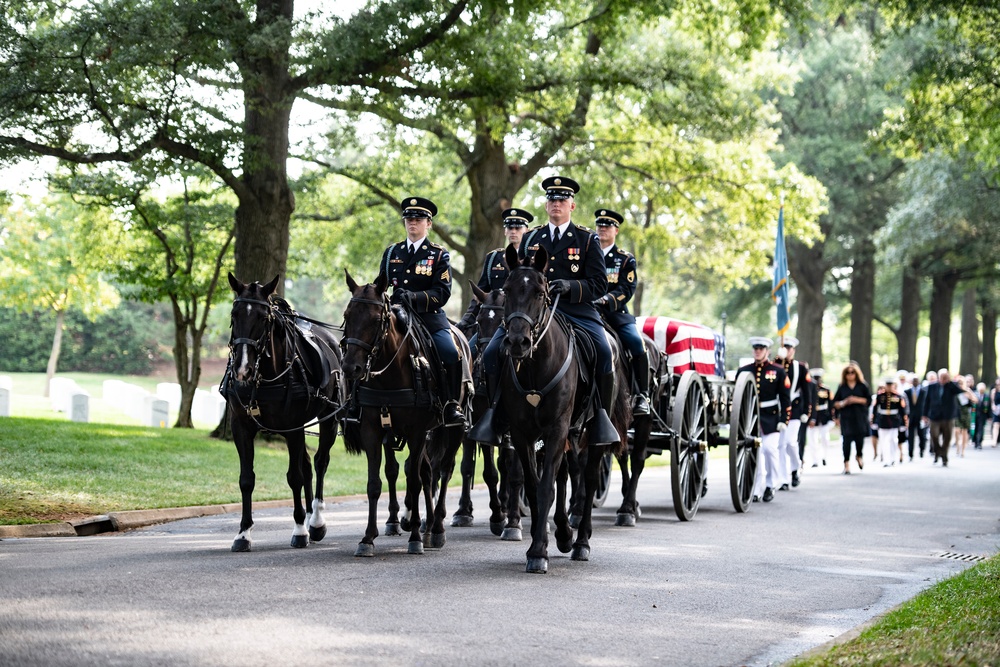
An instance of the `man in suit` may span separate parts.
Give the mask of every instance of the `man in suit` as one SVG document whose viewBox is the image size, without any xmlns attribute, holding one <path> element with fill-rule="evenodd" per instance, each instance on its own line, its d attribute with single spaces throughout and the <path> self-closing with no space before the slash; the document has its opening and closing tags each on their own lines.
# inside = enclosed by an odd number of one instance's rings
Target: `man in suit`
<svg viewBox="0 0 1000 667">
<path fill-rule="evenodd" d="M 948 466 L 948 457 L 955 420 L 959 409 L 956 397 L 964 392 L 974 400 L 974 395 L 970 390 L 960 388 L 956 382 L 952 381 L 948 369 L 942 368 L 937 373 L 937 382 L 928 385 L 926 396 L 924 400 L 924 413 L 923 420 L 929 424 L 931 445 L 934 449 L 935 457 L 935 463 L 940 459 L 944 468 Z"/>
<path fill-rule="evenodd" d="M 754 361 L 740 368 L 737 373 L 737 377 L 743 373 L 753 373 L 758 394 L 760 417 L 760 427 L 762 436 L 761 451 L 762 455 L 758 460 L 753 491 L 753 501 L 770 502 L 774 498 L 773 490 L 779 479 L 777 475 L 780 437 L 787 430 L 791 414 L 790 383 L 782 366 L 770 363 L 768 353 L 773 341 L 764 337 L 751 337 L 749 341 L 753 350 Z"/>
<path fill-rule="evenodd" d="M 432 338 L 435 350 L 444 368 L 444 376 L 441 388 L 443 404 L 443 420 L 446 426 L 466 426 L 464 415 L 458 402 L 461 395 L 462 367 L 460 356 L 451 334 L 450 324 L 443 309 L 451 294 L 450 255 L 444 247 L 429 241 L 427 236 L 437 211 L 436 205 L 428 199 L 420 197 L 409 197 L 400 202 L 407 238 L 386 248 L 381 259 L 380 272 L 385 274 L 393 290 L 389 302 L 404 305 L 419 318 Z"/>
<path fill-rule="evenodd" d="M 903 392 L 910 409 L 907 438 L 908 444 L 908 457 L 911 462 L 914 457 L 914 453 L 919 441 L 919 457 L 923 457 L 926 449 L 927 437 L 922 421 L 922 414 L 924 394 L 919 382 L 919 377 L 915 374 L 910 374 L 909 385 Z"/>
<path fill-rule="evenodd" d="M 609 418 L 615 391 L 615 380 L 611 351 L 601 320 L 593 301 L 606 293 L 608 285 L 605 264 L 598 237 L 591 231 L 574 224 L 570 218 L 576 207 L 574 199 L 580 188 L 578 182 L 563 176 L 554 176 L 543 180 L 542 187 L 545 192 L 548 222 L 528 230 L 518 249 L 519 259 L 531 258 L 540 251 L 549 255 L 545 270 L 550 295 L 560 297 L 556 308 L 578 331 L 586 334 L 594 344 L 599 405 L 588 433 L 592 445 L 619 444 L 620 438 Z M 488 381 L 488 392 L 492 400 L 499 378 L 499 351 L 506 332 L 504 327 L 500 327 L 485 350 L 483 359 Z M 494 411 L 489 411 L 474 427 L 469 436 L 473 440 L 490 444 L 500 444 L 494 422 Z"/>
</svg>

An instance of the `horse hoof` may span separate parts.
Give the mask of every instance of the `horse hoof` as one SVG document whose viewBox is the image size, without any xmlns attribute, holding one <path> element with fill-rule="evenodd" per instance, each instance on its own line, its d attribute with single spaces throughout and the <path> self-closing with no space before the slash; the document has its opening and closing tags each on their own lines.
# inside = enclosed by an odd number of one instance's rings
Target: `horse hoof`
<svg viewBox="0 0 1000 667">
<path fill-rule="evenodd" d="M 622 527 L 634 527 L 636 524 L 636 515 L 629 513 L 617 513 L 615 525 Z"/>
<path fill-rule="evenodd" d="M 430 547 L 432 548 L 439 549 L 443 548 L 446 543 L 446 537 L 445 533 L 431 533 Z"/>
<path fill-rule="evenodd" d="M 637 519 L 640 518 L 642 513 L 641 508 L 638 502 L 636 502 L 635 505 L 635 516 Z"/>
<path fill-rule="evenodd" d="M 400 519 L 398 525 L 403 531 L 410 532 L 410 522 L 407 516 Z M 387 522 L 387 529 L 389 525 Z"/>
<path fill-rule="evenodd" d="M 573 548 L 571 559 L 575 561 L 589 561 L 590 549 L 589 547 L 580 545 Z"/>
<path fill-rule="evenodd" d="M 251 552 L 251 543 L 248 539 L 240 537 L 234 540 L 231 549 L 232 552 Z"/>
<path fill-rule="evenodd" d="M 451 524 L 452 527 L 470 527 L 474 526 L 474 520 L 472 515 L 459 515 L 457 514 L 453 516 Z"/>
<path fill-rule="evenodd" d="M 293 535 L 291 539 L 290 546 L 294 548 L 304 548 L 308 546 L 309 540 L 308 535 Z"/>
<path fill-rule="evenodd" d="M 519 527 L 505 527 L 500 535 L 502 541 L 522 541 L 523 538 L 522 533 L 522 529 Z"/>
<path fill-rule="evenodd" d="M 582 518 L 578 515 L 572 514 L 569 517 L 569 526 L 574 529 L 579 528 Z"/>
<path fill-rule="evenodd" d="M 529 573 L 543 574 L 547 573 L 548 563 L 548 559 L 540 557 L 528 557 L 526 565 L 526 572 Z"/>
<path fill-rule="evenodd" d="M 502 521 L 490 521 L 490 529 L 492 533 L 496 536 L 501 536 L 505 529 L 506 524 L 506 520 Z"/>
<path fill-rule="evenodd" d="M 310 541 L 314 542 L 318 542 L 324 539 L 327 533 L 327 528 L 325 524 L 323 526 L 315 527 L 310 526 L 308 530 L 309 530 L 309 535 Z"/>
<path fill-rule="evenodd" d="M 420 541 L 412 541 L 408 543 L 407 553 L 410 554 L 420 555 L 424 553 L 424 544 Z"/>
<path fill-rule="evenodd" d="M 360 542 L 355 552 L 354 557 L 374 557 L 375 551 L 374 544 L 369 544 L 364 542 Z"/>
<path fill-rule="evenodd" d="M 560 539 L 557 537 L 556 543 L 558 550 L 562 553 L 566 553 L 570 552 L 573 547 L 572 544 L 572 538 Z"/>
</svg>

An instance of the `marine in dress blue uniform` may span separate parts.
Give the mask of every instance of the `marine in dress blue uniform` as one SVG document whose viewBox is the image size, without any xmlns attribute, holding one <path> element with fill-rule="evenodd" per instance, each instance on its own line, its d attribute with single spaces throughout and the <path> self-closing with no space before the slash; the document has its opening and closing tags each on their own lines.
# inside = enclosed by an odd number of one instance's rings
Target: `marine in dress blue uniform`
<svg viewBox="0 0 1000 667">
<path fill-rule="evenodd" d="M 758 463 L 753 492 L 753 499 L 768 502 L 773 499 L 773 490 L 777 480 L 778 449 L 781 433 L 787 429 L 791 413 L 790 383 L 782 367 L 771 363 L 768 358 L 768 351 L 772 343 L 770 339 L 763 337 L 753 337 L 749 339 L 754 352 L 754 361 L 739 368 L 737 376 L 743 373 L 753 373 L 758 394 L 762 440 L 761 448 L 763 455 Z"/>
<path fill-rule="evenodd" d="M 631 357 L 633 380 L 637 389 L 633 409 L 634 415 L 644 415 L 650 412 L 648 395 L 649 375 L 649 365 L 644 344 L 635 324 L 635 317 L 629 312 L 628 304 L 635 292 L 637 281 L 637 267 L 635 257 L 630 253 L 618 247 L 615 242 L 620 225 L 625 220 L 621 214 L 609 209 L 600 209 L 595 212 L 595 222 L 604 255 L 609 291 L 594 301 L 604 319 L 616 333 Z"/>
<path fill-rule="evenodd" d="M 546 194 L 546 211 L 550 221 L 528 231 L 517 250 L 520 259 L 531 258 L 539 251 L 549 255 L 544 277 L 548 280 L 550 294 L 560 296 L 557 308 L 577 330 L 583 330 L 592 339 L 596 353 L 597 386 L 600 402 L 595 424 L 588 431 L 591 443 L 597 445 L 619 443 L 619 437 L 608 416 L 614 394 L 614 377 L 611 349 L 606 337 L 600 316 L 592 302 L 607 293 L 607 280 L 605 263 L 596 234 L 571 222 L 571 214 L 575 207 L 574 197 L 581 187 L 572 179 L 560 175 L 543 180 L 542 187 Z M 506 331 L 500 326 L 484 353 L 484 365 L 488 379 L 499 379 L 499 350 Z M 479 441 L 497 444 L 500 440 L 492 426 L 487 429 L 484 418 L 469 436 Z M 487 390 L 492 396 L 496 384 Z"/>
<path fill-rule="evenodd" d="M 445 371 L 442 393 L 445 423 L 450 426 L 465 426 L 465 417 L 458 403 L 461 395 L 462 369 L 459 353 L 451 336 L 450 323 L 443 309 L 451 294 L 451 278 L 450 255 L 443 246 L 429 241 L 426 236 L 437 213 L 437 206 L 427 198 L 409 197 L 402 200 L 403 222 L 407 229 L 407 238 L 386 248 L 381 258 L 380 272 L 385 274 L 393 290 L 389 301 L 394 304 L 405 304 L 422 322 L 431 336 L 436 351 Z"/>
</svg>

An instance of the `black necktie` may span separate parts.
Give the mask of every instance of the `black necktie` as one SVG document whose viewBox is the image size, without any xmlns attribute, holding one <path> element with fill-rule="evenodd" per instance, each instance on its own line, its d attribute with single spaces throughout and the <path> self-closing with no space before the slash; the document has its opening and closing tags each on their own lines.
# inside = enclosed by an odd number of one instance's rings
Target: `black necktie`
<svg viewBox="0 0 1000 667">
<path fill-rule="evenodd" d="M 558 227 L 556 227 L 554 231 L 552 236 L 554 245 L 558 243 L 560 239 L 560 231 Z"/>
<path fill-rule="evenodd" d="M 407 245 L 407 250 L 408 258 L 412 258 L 415 252 L 414 247 L 411 243 Z"/>
</svg>

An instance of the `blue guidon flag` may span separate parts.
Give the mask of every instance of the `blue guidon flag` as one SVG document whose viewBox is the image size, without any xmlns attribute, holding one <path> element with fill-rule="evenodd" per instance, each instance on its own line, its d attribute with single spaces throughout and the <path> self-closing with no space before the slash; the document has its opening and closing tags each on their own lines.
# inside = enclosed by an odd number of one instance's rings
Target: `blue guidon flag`
<svg viewBox="0 0 1000 667">
<path fill-rule="evenodd" d="M 789 296 L 787 259 L 784 236 L 783 209 L 783 204 L 779 209 L 774 260 L 774 271 L 771 296 L 777 307 L 777 336 L 783 336 L 788 332 L 790 319 L 789 310 Z"/>
</svg>

